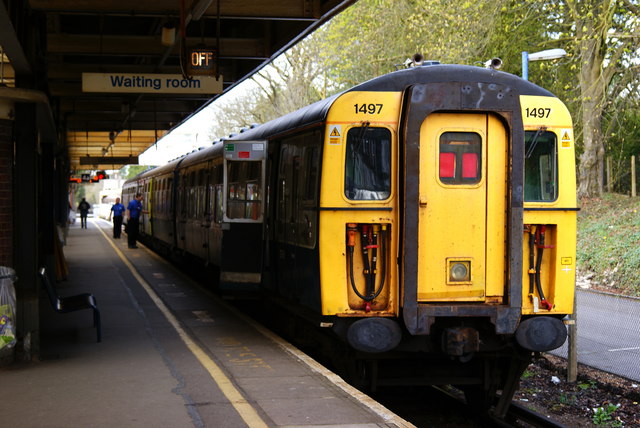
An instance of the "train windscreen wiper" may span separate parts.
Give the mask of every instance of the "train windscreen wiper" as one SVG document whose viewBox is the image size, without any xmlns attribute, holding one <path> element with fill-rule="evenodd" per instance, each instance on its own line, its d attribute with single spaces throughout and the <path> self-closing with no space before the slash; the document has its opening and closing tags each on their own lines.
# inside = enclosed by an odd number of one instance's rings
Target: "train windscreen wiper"
<svg viewBox="0 0 640 428">
<path fill-rule="evenodd" d="M 540 134 L 548 128 L 544 126 L 540 126 L 542 127 L 539 127 L 530 143 L 529 149 L 526 151 L 525 158 L 526 159 L 530 158 L 537 145 Z"/>
</svg>

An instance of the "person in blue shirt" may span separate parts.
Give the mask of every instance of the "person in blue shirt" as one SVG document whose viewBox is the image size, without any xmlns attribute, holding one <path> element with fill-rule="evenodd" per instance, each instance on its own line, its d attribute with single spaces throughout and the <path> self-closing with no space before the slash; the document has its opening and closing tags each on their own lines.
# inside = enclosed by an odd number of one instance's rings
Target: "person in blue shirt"
<svg viewBox="0 0 640 428">
<path fill-rule="evenodd" d="M 109 215 L 109 221 L 113 213 L 113 239 L 120 239 L 121 235 L 121 231 L 123 222 L 123 214 L 125 210 L 124 205 L 120 203 L 120 198 L 116 198 L 115 202 L 116 203 L 112 205 L 110 214 Z"/>
<path fill-rule="evenodd" d="M 148 212 L 142 209 L 142 195 L 139 193 L 137 193 L 134 199 L 131 200 L 127 206 L 128 216 L 126 231 L 128 235 L 128 248 L 133 249 L 138 248 L 136 244 L 139 231 L 139 226 L 140 214 Z"/>
</svg>

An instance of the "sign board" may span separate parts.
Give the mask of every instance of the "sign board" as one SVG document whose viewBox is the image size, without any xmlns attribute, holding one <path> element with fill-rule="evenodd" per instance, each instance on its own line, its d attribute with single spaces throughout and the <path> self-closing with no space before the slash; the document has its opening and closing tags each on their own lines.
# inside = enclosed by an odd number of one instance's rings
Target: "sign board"
<svg viewBox="0 0 640 428">
<path fill-rule="evenodd" d="M 161 94 L 170 93 L 183 94 L 187 93 L 194 94 L 213 94 L 222 93 L 223 89 L 222 75 L 217 78 L 206 76 L 202 76 L 185 79 L 179 74 L 139 74 L 117 73 L 82 73 L 82 88 L 83 92 L 139 93 L 156 93 Z"/>
<path fill-rule="evenodd" d="M 199 47 L 189 48 L 188 61 L 188 74 L 192 76 L 215 76 L 216 72 L 216 50 L 213 48 Z"/>
<path fill-rule="evenodd" d="M 263 160 L 266 156 L 266 145 L 264 141 L 233 141 L 224 143 L 224 158 L 230 160 L 250 161 Z"/>
<path fill-rule="evenodd" d="M 121 156 L 101 157 L 87 156 L 85 157 L 80 157 L 79 160 L 80 165 L 121 165 L 138 164 L 138 156 Z"/>
</svg>

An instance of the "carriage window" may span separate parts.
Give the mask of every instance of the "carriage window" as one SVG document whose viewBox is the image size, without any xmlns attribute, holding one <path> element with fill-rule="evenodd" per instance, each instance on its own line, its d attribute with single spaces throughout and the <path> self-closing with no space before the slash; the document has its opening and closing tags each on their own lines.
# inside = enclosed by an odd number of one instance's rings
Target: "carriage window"
<svg viewBox="0 0 640 428">
<path fill-rule="evenodd" d="M 223 223 L 223 185 L 218 183 L 215 187 L 215 211 L 214 218 L 217 223 Z"/>
<path fill-rule="evenodd" d="M 445 132 L 440 136 L 439 151 L 439 177 L 441 182 L 445 184 L 473 184 L 478 183 L 481 179 L 482 175 L 481 171 L 482 149 L 481 137 L 479 134 L 470 132 Z"/>
<path fill-rule="evenodd" d="M 168 190 L 165 195 L 165 212 L 170 214 L 174 214 L 173 213 L 174 204 L 172 203 L 173 191 L 173 180 L 174 179 L 170 178 L 167 181 L 167 188 Z"/>
<path fill-rule="evenodd" d="M 261 171 L 262 163 L 253 161 L 234 161 L 229 164 L 229 175 L 228 208 L 227 217 L 231 219 L 245 219 L 258 220 L 260 213 L 262 196 L 260 183 L 261 179 Z"/>
<path fill-rule="evenodd" d="M 319 164 L 319 147 L 307 147 L 304 152 L 305 162 L 305 166 L 304 173 L 306 178 L 303 199 L 306 202 L 315 202 L 317 191 L 317 183 Z"/>
<path fill-rule="evenodd" d="M 365 126 L 352 128 L 348 131 L 347 140 L 345 166 L 345 196 L 352 200 L 381 200 L 389 198 L 391 186 L 390 180 L 391 174 L 391 132 L 385 128 L 378 128 Z"/>
<path fill-rule="evenodd" d="M 553 201 L 557 199 L 557 185 L 558 181 L 557 168 L 557 142 L 556 135 L 552 132 L 540 130 L 534 131 L 525 131 L 525 175 L 524 179 L 525 189 L 525 201 Z"/>
</svg>

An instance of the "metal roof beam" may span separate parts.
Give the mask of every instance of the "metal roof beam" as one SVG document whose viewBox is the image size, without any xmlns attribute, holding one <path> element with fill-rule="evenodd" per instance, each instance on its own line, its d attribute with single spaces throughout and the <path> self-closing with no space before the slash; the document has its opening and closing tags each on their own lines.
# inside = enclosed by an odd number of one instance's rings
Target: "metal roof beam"
<svg viewBox="0 0 640 428">
<path fill-rule="evenodd" d="M 148 55 L 162 56 L 167 48 L 161 44 L 159 38 L 152 36 L 80 35 L 69 34 L 48 34 L 48 54 L 81 55 Z M 265 47 L 262 39 L 222 38 L 221 42 L 220 55 L 234 57 L 251 57 L 264 58 L 270 56 L 271 52 L 265 52 Z M 204 43 L 211 46 L 216 44 L 216 40 L 212 38 L 205 38 Z M 176 55 L 179 53 L 179 48 L 176 44 L 171 53 Z M 201 42 L 202 38 L 192 38 L 193 42 Z"/>
<path fill-rule="evenodd" d="M 3 49 L 6 56 L 10 59 L 12 67 L 17 75 L 23 74 L 28 75 L 32 74 L 31 66 L 24 52 L 15 32 L 15 30 L 6 8 L 4 2 L 0 2 L 0 45 Z"/>
</svg>

